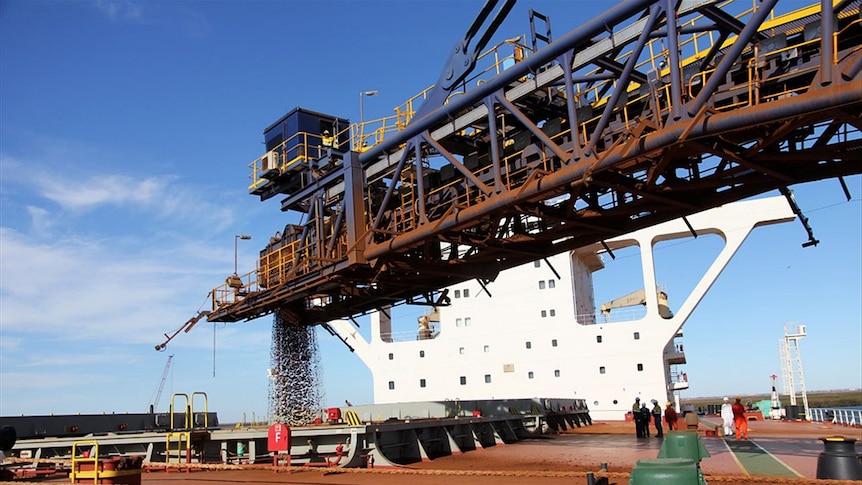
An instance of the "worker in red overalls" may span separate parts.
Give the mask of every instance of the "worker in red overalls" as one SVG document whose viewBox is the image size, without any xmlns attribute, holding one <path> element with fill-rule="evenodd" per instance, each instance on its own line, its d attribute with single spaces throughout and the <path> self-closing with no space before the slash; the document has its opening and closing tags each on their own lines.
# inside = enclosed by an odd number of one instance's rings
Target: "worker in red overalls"
<svg viewBox="0 0 862 485">
<path fill-rule="evenodd" d="M 747 440 L 749 439 L 748 434 L 747 419 L 745 415 L 745 408 L 741 403 L 741 397 L 737 396 L 732 407 L 733 416 L 735 428 L 735 436 L 737 440 L 740 439 L 740 436 Z"/>
</svg>

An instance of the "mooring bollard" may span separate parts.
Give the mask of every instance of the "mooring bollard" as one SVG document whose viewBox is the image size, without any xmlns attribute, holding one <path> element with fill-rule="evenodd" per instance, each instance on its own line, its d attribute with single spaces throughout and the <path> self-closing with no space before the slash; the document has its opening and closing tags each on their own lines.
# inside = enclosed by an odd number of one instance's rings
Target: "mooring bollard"
<svg viewBox="0 0 862 485">
<path fill-rule="evenodd" d="M 819 479 L 862 480 L 862 455 L 856 453 L 855 446 L 856 439 L 839 436 L 831 437 L 819 438 L 824 443 L 825 451 L 818 455 L 816 478 Z"/>
</svg>

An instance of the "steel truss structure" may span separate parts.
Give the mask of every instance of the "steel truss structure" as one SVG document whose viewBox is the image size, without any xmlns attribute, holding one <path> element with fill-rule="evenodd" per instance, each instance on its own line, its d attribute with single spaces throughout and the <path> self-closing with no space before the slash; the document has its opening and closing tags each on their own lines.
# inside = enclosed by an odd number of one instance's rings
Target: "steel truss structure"
<svg viewBox="0 0 862 485">
<path fill-rule="evenodd" d="M 465 36 L 453 49 L 439 79 L 408 123 L 371 146 L 324 150 L 320 159 L 269 175 L 267 195 L 283 194 L 282 210 L 303 213 L 303 223 L 285 228 L 262 253 L 257 270 L 244 277 L 243 285 L 215 288 L 209 321 L 239 321 L 278 311 L 279 319 L 293 325 L 314 325 L 402 302 L 443 305 L 448 298 L 439 289 L 467 279 L 492 280 L 501 270 L 747 197 L 795 184 L 862 173 L 862 27 L 858 0 L 824 1 L 802 10 L 776 15 L 778 0 L 723 2 L 712 0 L 627 0 L 560 37 L 552 39 L 549 18 L 531 11 L 531 40 L 489 78 L 476 75 L 477 59 L 514 2 L 489 0 Z"/>
</svg>

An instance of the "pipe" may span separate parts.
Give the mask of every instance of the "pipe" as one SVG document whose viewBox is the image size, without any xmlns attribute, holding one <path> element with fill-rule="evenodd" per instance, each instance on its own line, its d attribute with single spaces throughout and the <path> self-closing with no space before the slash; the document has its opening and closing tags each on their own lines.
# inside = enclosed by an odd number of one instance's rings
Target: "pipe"
<svg viewBox="0 0 862 485">
<path fill-rule="evenodd" d="M 821 60 L 821 74 L 820 85 L 826 86 L 832 83 L 832 65 L 834 45 L 834 41 L 832 33 L 834 28 L 834 19 L 833 0 L 821 0 L 821 50 L 820 54 Z"/>
</svg>

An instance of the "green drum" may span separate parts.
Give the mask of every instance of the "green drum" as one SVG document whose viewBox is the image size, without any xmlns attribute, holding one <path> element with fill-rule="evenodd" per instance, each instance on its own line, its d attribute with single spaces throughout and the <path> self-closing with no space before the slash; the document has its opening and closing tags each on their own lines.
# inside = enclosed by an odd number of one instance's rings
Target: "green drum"
<svg viewBox="0 0 862 485">
<path fill-rule="evenodd" d="M 639 460 L 630 475 L 629 485 L 696 485 L 704 483 L 701 475 L 693 460 L 686 458 L 660 458 L 651 460 Z"/>
<path fill-rule="evenodd" d="M 689 431 L 674 431 L 666 434 L 660 450 L 658 454 L 658 458 L 687 458 L 693 460 L 696 464 L 700 463 L 702 459 L 710 456 L 703 443 L 695 432 Z"/>
</svg>

